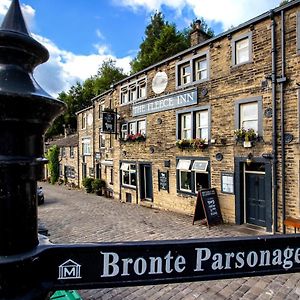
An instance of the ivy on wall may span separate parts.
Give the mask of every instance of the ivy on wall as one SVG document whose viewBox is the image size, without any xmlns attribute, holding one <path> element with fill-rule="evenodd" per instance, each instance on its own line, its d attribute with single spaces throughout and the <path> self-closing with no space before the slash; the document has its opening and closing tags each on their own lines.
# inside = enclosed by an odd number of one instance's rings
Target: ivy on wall
<svg viewBox="0 0 300 300">
<path fill-rule="evenodd" d="M 58 146 L 55 145 L 48 149 L 46 156 L 46 157 L 48 160 L 48 168 L 50 176 L 50 180 L 51 184 L 55 184 L 58 181 L 59 177 L 59 150 Z"/>
</svg>

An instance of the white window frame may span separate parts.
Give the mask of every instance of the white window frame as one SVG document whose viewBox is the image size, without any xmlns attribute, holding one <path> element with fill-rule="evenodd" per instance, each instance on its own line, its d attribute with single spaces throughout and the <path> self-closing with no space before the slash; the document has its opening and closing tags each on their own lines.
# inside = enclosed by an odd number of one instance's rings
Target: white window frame
<svg viewBox="0 0 300 300">
<path fill-rule="evenodd" d="M 129 101 L 129 94 L 128 89 L 127 87 L 123 87 L 122 89 L 121 87 L 121 104 L 127 104 Z"/>
<path fill-rule="evenodd" d="M 192 129 L 192 114 L 190 113 L 185 113 L 181 115 L 181 139 L 191 139 L 193 134 Z M 188 117 L 189 118 L 189 122 L 185 122 L 185 121 Z M 185 123 L 189 123 L 189 125 L 184 125 Z"/>
<path fill-rule="evenodd" d="M 124 123 L 126 124 L 122 124 L 121 127 L 121 139 L 125 140 L 126 138 L 127 140 L 128 132 L 128 123 Z"/>
<path fill-rule="evenodd" d="M 144 119 L 142 120 L 138 120 L 137 123 L 137 133 L 139 133 L 143 135 L 146 135 L 146 120 Z M 143 126 L 140 125 L 143 124 Z"/>
<path fill-rule="evenodd" d="M 196 120 L 196 138 L 206 139 L 204 140 L 207 142 L 208 142 L 209 136 L 209 113 L 208 109 L 206 110 L 197 111 L 195 114 Z M 202 114 L 206 114 L 207 116 L 207 124 L 201 124 L 201 116 Z M 206 129 L 207 135 L 205 136 L 203 136 L 202 131 L 205 131 Z"/>
<path fill-rule="evenodd" d="M 206 54 L 205 56 L 198 58 L 194 59 L 195 76 L 194 81 L 202 81 L 207 79 L 208 77 L 208 60 Z M 200 66 L 201 62 L 205 62 L 206 65 L 205 68 L 201 68 Z M 205 73 L 205 77 L 200 76 L 204 73 Z"/>
<path fill-rule="evenodd" d="M 192 81 L 192 70 L 190 62 L 186 63 L 184 63 L 181 65 L 180 66 L 179 72 L 180 74 L 180 85 L 184 86 L 190 84 Z M 188 73 L 187 71 L 185 74 L 184 70 L 187 68 L 189 68 L 190 72 Z"/>
<path fill-rule="evenodd" d="M 82 122 L 81 127 L 82 131 L 84 129 L 86 129 L 87 118 L 87 114 L 86 113 L 82 113 L 81 124 Z"/>
<path fill-rule="evenodd" d="M 91 155 L 91 139 L 89 138 L 82 138 L 82 154 L 85 155 Z"/>
<path fill-rule="evenodd" d="M 138 99 L 142 99 L 146 98 L 146 91 L 147 87 L 146 85 L 146 81 L 147 80 L 143 79 L 139 81 L 138 82 L 138 95 L 137 99 L 140 100 Z"/>
<path fill-rule="evenodd" d="M 246 130 L 250 129 L 250 128 L 254 129 L 257 134 L 258 132 L 258 103 L 256 102 L 248 102 L 250 103 L 246 103 L 240 104 L 240 112 L 239 110 L 240 118 L 240 127 L 238 128 L 243 128 Z M 244 111 L 249 107 L 253 106 L 251 107 L 256 106 L 256 114 L 246 119 Z M 256 126 L 244 126 L 245 122 L 256 122 Z"/>
<path fill-rule="evenodd" d="M 192 176 L 190 168 L 191 164 L 191 160 L 179 159 L 176 169 L 179 171 L 179 190 L 182 191 L 191 193 L 192 191 Z M 190 174 L 190 179 L 191 177 L 190 184 L 190 189 L 186 189 L 182 188 L 182 172 L 185 172 Z"/>
<path fill-rule="evenodd" d="M 232 64 L 233 66 L 237 66 L 245 64 L 252 62 L 252 33 L 250 32 L 243 34 L 232 39 Z M 248 49 L 248 57 L 246 60 L 240 61 L 239 55 L 241 51 L 245 51 L 243 50 Z M 247 39 L 248 43 L 247 47 L 244 47 L 240 49 L 238 49 L 239 44 L 240 44 Z"/>
<path fill-rule="evenodd" d="M 70 146 L 70 158 L 74 158 L 74 146 Z"/>
<path fill-rule="evenodd" d="M 104 149 L 105 147 L 105 134 L 100 132 L 99 135 L 99 147 L 100 149 Z"/>
<path fill-rule="evenodd" d="M 122 162 L 121 165 L 120 169 L 121 173 L 121 178 L 122 186 L 134 188 L 136 188 L 136 185 L 134 185 L 130 184 L 131 182 L 132 173 L 133 174 L 135 174 L 136 183 L 137 185 L 137 168 L 135 163 L 130 163 Z M 128 173 L 129 183 L 128 185 L 127 183 L 124 183 L 124 176 L 125 172 Z M 134 169 L 130 168 L 133 166 L 134 166 Z"/>
</svg>

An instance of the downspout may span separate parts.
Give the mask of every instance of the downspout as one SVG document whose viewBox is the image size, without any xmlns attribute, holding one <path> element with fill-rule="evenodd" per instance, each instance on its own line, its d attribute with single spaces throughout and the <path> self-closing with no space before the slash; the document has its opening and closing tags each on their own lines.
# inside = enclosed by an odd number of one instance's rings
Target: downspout
<svg viewBox="0 0 300 300">
<path fill-rule="evenodd" d="M 92 157 L 93 167 L 93 172 L 94 176 L 93 176 L 95 180 L 96 173 L 95 162 L 95 116 L 96 118 L 95 113 L 95 103 L 93 100 L 92 104 L 93 116 L 93 123 L 92 121 L 93 127 L 92 137 L 93 143 Z"/>
<path fill-rule="evenodd" d="M 277 149 L 277 133 L 276 122 L 277 118 L 276 93 L 276 76 L 277 78 L 276 69 L 276 34 L 275 30 L 276 24 L 274 18 L 274 11 L 272 10 L 270 11 L 271 25 L 271 40 L 272 52 L 271 50 L 272 56 L 272 76 L 271 74 L 272 82 L 272 109 L 273 113 L 272 122 L 272 151 L 273 155 L 272 166 L 272 174 L 273 196 L 273 204 L 274 218 L 273 225 L 274 223 L 273 229 L 273 233 L 276 233 L 278 230 L 278 209 L 277 176 L 277 162 L 278 164 L 277 157 L 278 156 Z"/>
<path fill-rule="evenodd" d="M 284 115 L 284 83 L 286 82 L 285 71 L 286 60 L 285 55 L 285 19 L 284 10 L 282 10 L 281 13 L 281 53 L 282 67 L 281 65 L 282 73 L 281 77 L 278 81 L 280 84 L 280 94 L 281 116 L 281 170 L 281 180 L 282 202 L 282 218 L 283 234 L 287 233 L 286 232 L 286 226 L 284 225 L 284 221 L 286 218 L 286 197 L 285 192 L 286 194 L 285 183 L 285 159 L 286 155 L 285 150 L 285 138 Z"/>
</svg>

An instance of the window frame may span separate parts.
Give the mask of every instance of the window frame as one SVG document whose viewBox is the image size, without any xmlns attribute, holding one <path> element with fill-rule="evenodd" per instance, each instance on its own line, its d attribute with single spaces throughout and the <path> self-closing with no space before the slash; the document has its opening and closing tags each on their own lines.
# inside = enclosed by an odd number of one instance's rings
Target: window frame
<svg viewBox="0 0 300 300">
<path fill-rule="evenodd" d="M 81 143 L 82 141 L 82 155 L 86 156 L 90 156 L 91 154 L 91 138 L 89 137 L 83 137 Z M 89 145 L 89 147 L 87 148 L 85 148 L 85 145 Z M 85 143 L 85 141 L 86 141 L 89 140 L 89 143 Z M 89 149 L 89 152 L 84 151 L 87 149 Z"/>
<path fill-rule="evenodd" d="M 208 50 L 200 53 L 196 55 L 194 55 L 190 58 L 180 61 L 176 63 L 176 88 L 178 89 L 184 87 L 193 85 L 199 83 L 205 82 L 209 80 L 210 80 L 210 57 L 209 52 Z M 205 58 L 207 66 L 206 72 L 207 70 L 207 76 L 206 78 L 197 80 L 195 71 L 196 69 L 195 63 L 201 59 L 204 60 Z M 182 67 L 186 65 L 189 65 L 191 70 L 190 77 L 191 79 L 189 83 L 183 84 L 182 85 L 181 73 Z"/>
<path fill-rule="evenodd" d="M 127 135 L 135 135 L 138 133 L 139 129 L 139 123 L 141 122 L 145 122 L 145 129 L 144 127 L 145 132 L 141 134 L 145 136 L 146 136 L 147 130 L 147 119 L 145 118 L 140 118 L 142 119 L 138 119 L 125 122 L 127 123 L 123 123 L 121 124 L 120 133 L 121 133 L 120 138 L 124 140 L 125 139 L 129 136 Z M 130 133 L 130 128 L 132 124 L 134 126 L 134 130 L 133 133 Z M 125 133 L 125 130 L 127 130 L 126 137 L 123 136 L 123 133 Z M 122 129 L 124 128 L 122 127 L 127 127 L 127 129 Z"/>
<path fill-rule="evenodd" d="M 191 129 L 192 133 L 191 138 L 192 139 L 196 138 L 196 123 L 197 125 L 196 118 L 196 114 L 199 112 L 203 111 L 207 111 L 208 113 L 208 140 L 206 141 L 208 144 L 211 138 L 211 106 L 209 105 L 203 105 L 203 106 L 177 111 L 176 112 L 176 140 L 180 140 L 182 139 L 181 130 L 182 132 L 181 116 L 185 114 L 191 114 Z"/>
<path fill-rule="evenodd" d="M 262 100 L 262 96 L 258 96 L 256 97 L 247 98 L 236 100 L 235 103 L 235 129 L 240 129 L 241 120 L 240 113 L 240 106 L 244 104 L 255 102 L 257 102 L 258 112 L 258 132 L 257 130 L 258 136 L 263 136 L 263 119 Z"/>
<path fill-rule="evenodd" d="M 238 66 L 250 63 L 253 61 L 253 55 L 252 36 L 252 32 L 247 32 L 232 39 L 231 45 L 232 51 L 232 66 Z M 249 43 L 248 44 L 249 55 L 248 60 L 240 63 L 237 63 L 237 48 L 236 50 L 237 43 L 248 38 Z"/>
<path fill-rule="evenodd" d="M 99 132 L 99 149 L 105 149 L 105 139 L 106 141 L 105 137 L 105 134 L 101 132 Z M 103 144 L 104 141 L 104 146 Z"/>
<path fill-rule="evenodd" d="M 86 129 L 87 121 L 87 113 L 82 113 L 81 122 L 81 128 L 82 130 Z"/>
<path fill-rule="evenodd" d="M 123 187 L 135 189 L 137 188 L 137 177 L 138 179 L 137 172 L 137 164 L 134 162 L 121 161 L 120 164 L 120 178 L 121 186 Z M 126 183 L 124 183 L 124 173 L 127 172 L 128 172 L 129 184 Z M 131 182 L 131 177 L 134 172 L 135 174 L 136 185 L 134 185 L 130 184 Z M 128 169 L 122 169 L 124 163 L 125 166 L 128 165 Z M 134 166 L 135 168 L 135 170 L 131 170 L 131 166 Z"/>
<path fill-rule="evenodd" d="M 211 176 L 210 163 L 210 159 L 206 157 L 176 157 L 176 183 L 177 193 L 192 195 L 197 195 L 198 191 L 197 192 L 196 181 L 196 174 L 198 173 L 207 174 L 208 176 L 208 185 L 210 188 L 211 184 Z M 190 174 L 191 182 L 190 184 L 191 188 L 190 190 L 181 188 L 181 176 L 182 176 L 181 172 L 189 172 Z M 206 171 L 199 171 L 193 170 L 193 165 L 195 161 L 200 161 L 207 162 L 206 167 Z M 180 160 L 188 160 L 190 161 L 189 170 L 186 170 L 186 168 L 179 169 L 178 166 L 180 162 Z"/>
<path fill-rule="evenodd" d="M 68 154 L 70 154 L 70 158 L 74 158 L 74 146 L 70 146 L 70 150 L 69 148 L 70 153 Z"/>
<path fill-rule="evenodd" d="M 120 95 L 119 97 L 120 105 L 126 105 L 131 103 L 137 101 L 147 98 L 147 76 L 145 76 L 140 78 L 133 81 L 127 83 L 120 87 Z M 144 91 L 145 95 L 142 94 L 141 91 Z"/>
</svg>

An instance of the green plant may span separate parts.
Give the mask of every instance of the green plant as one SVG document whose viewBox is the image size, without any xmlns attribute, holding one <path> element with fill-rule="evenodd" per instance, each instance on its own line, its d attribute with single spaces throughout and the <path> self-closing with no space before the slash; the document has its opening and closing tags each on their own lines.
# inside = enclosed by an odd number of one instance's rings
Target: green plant
<svg viewBox="0 0 300 300">
<path fill-rule="evenodd" d="M 51 184 L 55 184 L 58 181 L 59 177 L 59 150 L 58 146 L 55 145 L 48 149 L 46 156 L 46 157 L 48 160 L 48 168 L 50 176 L 50 182 Z"/>
<path fill-rule="evenodd" d="M 238 128 L 240 129 L 236 129 L 234 132 L 236 140 L 241 142 L 245 141 L 247 142 L 256 140 L 258 136 L 257 135 L 254 129 L 252 128 L 247 129 L 247 130 L 243 128 Z"/>
<path fill-rule="evenodd" d="M 184 149 L 191 148 L 192 146 L 191 140 L 185 139 L 181 139 L 183 140 L 179 140 L 176 142 L 176 146 L 180 149 Z"/>
<path fill-rule="evenodd" d="M 245 134 L 245 141 L 252 141 L 256 139 L 257 137 L 257 135 L 255 131 L 253 131 L 255 130 L 251 128 L 247 130 Z"/>
<path fill-rule="evenodd" d="M 192 140 L 192 145 L 194 149 L 203 149 L 207 147 L 206 139 L 198 138 Z"/>
<path fill-rule="evenodd" d="M 102 179 L 95 179 L 92 183 L 92 188 L 93 192 L 97 194 L 98 195 L 102 195 L 103 193 L 103 189 L 107 188 L 106 187 L 106 182 Z"/>
<path fill-rule="evenodd" d="M 89 193 L 93 192 L 93 187 L 92 187 L 94 179 L 89 177 L 87 177 L 82 180 L 82 184 L 85 188 L 86 192 Z"/>
</svg>

